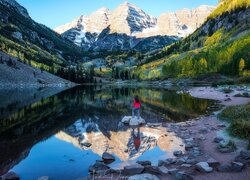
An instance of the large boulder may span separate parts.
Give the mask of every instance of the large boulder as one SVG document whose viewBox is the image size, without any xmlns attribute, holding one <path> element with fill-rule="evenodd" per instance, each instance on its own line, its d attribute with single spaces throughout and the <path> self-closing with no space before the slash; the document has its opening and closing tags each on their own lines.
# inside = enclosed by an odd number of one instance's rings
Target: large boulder
<svg viewBox="0 0 250 180">
<path fill-rule="evenodd" d="M 139 164 L 132 164 L 134 165 L 125 166 L 124 169 L 124 174 L 127 175 L 133 175 L 142 173 L 144 170 L 144 166 L 143 166 Z"/>
<path fill-rule="evenodd" d="M 210 165 L 206 162 L 200 162 L 196 164 L 195 167 L 195 168 L 201 172 L 209 173 L 213 171 L 213 168 L 209 166 Z"/>
<path fill-rule="evenodd" d="M 122 123 L 127 124 L 131 126 L 136 126 L 141 125 L 146 123 L 145 120 L 140 117 L 140 119 L 139 119 L 136 117 L 132 118 L 132 116 L 126 116 L 122 119 Z"/>
</svg>

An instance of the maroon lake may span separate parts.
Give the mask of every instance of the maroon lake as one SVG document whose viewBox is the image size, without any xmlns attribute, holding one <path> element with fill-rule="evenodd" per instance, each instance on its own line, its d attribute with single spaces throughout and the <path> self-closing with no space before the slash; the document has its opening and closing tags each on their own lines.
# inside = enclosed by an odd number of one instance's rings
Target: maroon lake
<svg viewBox="0 0 250 180">
<path fill-rule="evenodd" d="M 110 166 L 113 168 L 119 168 L 132 163 L 138 160 L 150 160 L 153 164 L 157 164 L 160 159 L 171 157 L 174 150 L 183 150 L 182 140 L 173 133 L 169 133 L 166 137 L 166 128 L 160 126 L 156 128 L 150 125 L 164 122 L 183 122 L 200 116 L 209 114 L 218 103 L 215 101 L 195 98 L 184 92 L 177 89 L 170 89 L 143 87 L 122 87 L 81 86 L 63 91 L 52 89 L 50 94 L 50 90 L 46 90 L 47 95 L 43 96 L 39 95 L 45 90 L 39 89 L 34 92 L 23 90 L 20 92 L 16 90 L 11 91 L 10 95 L 6 97 L 6 90 L 0 90 L 0 96 L 3 101 L 0 105 L 0 175 L 9 171 L 13 171 L 20 175 L 21 179 L 30 180 L 36 179 L 42 176 L 48 176 L 52 179 L 75 179 L 84 177 L 88 175 L 88 168 L 96 162 L 96 160 L 101 160 L 103 152 L 108 151 L 117 159 Z M 142 102 L 141 115 L 149 125 L 133 128 L 129 127 L 121 123 L 121 119 L 125 116 L 130 116 L 133 99 L 135 95 L 139 96 Z M 133 139 L 134 135 L 140 136 L 140 144 L 136 149 Z"/>
</svg>

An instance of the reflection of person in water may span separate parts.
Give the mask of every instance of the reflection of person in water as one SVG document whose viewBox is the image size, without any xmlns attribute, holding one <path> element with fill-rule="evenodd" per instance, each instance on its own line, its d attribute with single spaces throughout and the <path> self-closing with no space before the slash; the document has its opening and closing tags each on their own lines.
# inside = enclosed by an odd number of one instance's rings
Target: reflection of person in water
<svg viewBox="0 0 250 180">
<path fill-rule="evenodd" d="M 134 145 L 136 150 L 138 151 L 139 148 L 141 143 L 140 134 L 140 129 L 138 126 L 137 131 L 137 132 L 136 134 L 134 127 L 132 131 Z"/>
<path fill-rule="evenodd" d="M 134 118 L 134 113 L 137 112 L 137 117 L 139 121 L 140 118 L 140 113 L 141 103 L 138 96 L 135 96 L 132 110 L 132 118 Z"/>
</svg>

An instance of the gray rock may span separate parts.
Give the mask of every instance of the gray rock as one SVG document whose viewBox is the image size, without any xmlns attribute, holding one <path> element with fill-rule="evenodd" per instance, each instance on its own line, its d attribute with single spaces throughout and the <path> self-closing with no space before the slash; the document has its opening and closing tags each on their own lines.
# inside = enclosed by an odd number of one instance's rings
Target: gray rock
<svg viewBox="0 0 250 180">
<path fill-rule="evenodd" d="M 87 147 L 91 147 L 93 145 L 91 143 L 85 142 L 83 143 L 81 143 L 81 145 Z"/>
<path fill-rule="evenodd" d="M 188 151 L 190 151 L 193 147 L 193 143 L 189 142 L 185 145 L 185 150 Z"/>
<path fill-rule="evenodd" d="M 151 166 L 151 162 L 149 161 L 139 161 L 135 162 L 143 166 Z"/>
<path fill-rule="evenodd" d="M 195 168 L 201 172 L 204 172 L 209 173 L 213 171 L 213 168 L 209 166 L 210 165 L 206 162 L 200 162 L 196 164 L 195 167 Z"/>
<path fill-rule="evenodd" d="M 220 165 L 217 167 L 217 171 L 222 172 L 231 172 L 232 170 L 232 166 L 227 164 L 228 165 Z"/>
<path fill-rule="evenodd" d="M 36 180 L 49 180 L 49 176 L 42 176 L 44 177 L 40 177 Z"/>
<path fill-rule="evenodd" d="M 21 178 L 14 172 L 9 172 L 7 173 L 2 176 L 1 175 L 1 180 L 18 180 Z"/>
<path fill-rule="evenodd" d="M 219 152 L 223 153 L 227 153 L 234 152 L 236 149 L 236 147 L 233 141 L 229 140 L 231 141 L 220 141 L 219 145 L 217 147 L 219 151 Z"/>
<path fill-rule="evenodd" d="M 208 132 L 207 128 L 203 128 L 199 130 L 199 133 L 204 134 L 208 133 Z"/>
<path fill-rule="evenodd" d="M 219 124 L 218 123 L 217 127 L 223 128 L 227 126 L 224 124 Z"/>
<path fill-rule="evenodd" d="M 182 164 L 181 167 L 188 168 L 192 167 L 192 165 L 190 164 L 184 163 L 186 164 Z"/>
<path fill-rule="evenodd" d="M 171 168 L 173 169 L 169 169 L 168 172 L 170 175 L 175 175 L 179 170 L 175 168 Z"/>
<path fill-rule="evenodd" d="M 196 159 L 190 158 L 192 159 L 187 159 L 186 163 L 189 164 L 194 165 L 198 163 Z"/>
<path fill-rule="evenodd" d="M 114 161 L 115 161 L 115 157 L 112 155 L 106 152 L 105 151 L 102 155 L 102 158 L 105 163 L 110 163 Z"/>
<path fill-rule="evenodd" d="M 238 155 L 235 159 L 236 162 L 240 162 L 248 166 L 250 166 L 250 151 L 242 151 L 241 150 L 240 155 Z"/>
<path fill-rule="evenodd" d="M 243 170 L 244 166 L 244 164 L 242 163 L 233 161 L 232 163 L 231 161 L 232 171 L 238 172 L 241 172 Z"/>
<path fill-rule="evenodd" d="M 177 165 L 181 165 L 185 163 L 186 163 L 186 159 L 184 158 L 179 158 L 176 163 Z"/>
<path fill-rule="evenodd" d="M 133 175 L 142 173 L 144 170 L 144 166 L 143 166 L 139 164 L 132 164 L 134 165 L 125 166 L 124 169 L 124 174 L 127 175 Z"/>
<path fill-rule="evenodd" d="M 158 166 L 145 166 L 144 172 L 147 173 L 151 174 L 160 175 L 161 173 L 161 171 L 160 171 Z"/>
<path fill-rule="evenodd" d="M 160 166 L 164 166 L 165 165 L 165 161 L 163 160 L 159 160 L 158 163 L 159 168 Z"/>
<path fill-rule="evenodd" d="M 178 157 L 183 155 L 183 152 L 179 150 L 175 151 L 173 153 L 174 156 Z"/>
<path fill-rule="evenodd" d="M 219 142 L 224 141 L 224 138 L 220 137 L 215 137 L 214 140 L 215 143 L 221 143 Z"/>
<path fill-rule="evenodd" d="M 220 165 L 220 163 L 216 160 L 212 158 L 211 158 L 207 160 L 207 164 L 208 162 L 209 166 L 214 167 L 216 167 Z"/>
<path fill-rule="evenodd" d="M 168 168 L 165 167 L 165 166 L 161 166 L 160 165 L 159 170 L 162 175 L 168 174 L 169 171 Z"/>
<path fill-rule="evenodd" d="M 160 180 L 157 176 L 150 174 L 145 173 L 145 174 L 136 175 L 132 176 L 129 177 L 128 180 Z"/>
<path fill-rule="evenodd" d="M 177 172 L 175 175 L 175 180 L 193 180 L 193 177 L 190 175 L 184 172 Z"/>
<path fill-rule="evenodd" d="M 102 162 L 96 162 L 95 164 L 89 167 L 89 172 L 93 174 L 99 174 L 104 172 L 110 169 L 110 167 L 109 167 Z"/>
</svg>

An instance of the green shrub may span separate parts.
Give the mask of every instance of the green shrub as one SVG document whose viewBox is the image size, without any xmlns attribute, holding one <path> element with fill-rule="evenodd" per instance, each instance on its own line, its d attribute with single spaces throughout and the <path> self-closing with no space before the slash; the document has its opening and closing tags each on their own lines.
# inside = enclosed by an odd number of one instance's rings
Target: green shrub
<svg viewBox="0 0 250 180">
<path fill-rule="evenodd" d="M 234 135 L 238 136 L 238 137 L 250 140 L 250 104 L 246 105 L 244 105 L 232 106 L 228 107 L 222 111 L 219 115 L 219 116 L 221 119 L 229 121 L 230 123 L 229 129 L 228 129 L 231 134 Z"/>
</svg>

